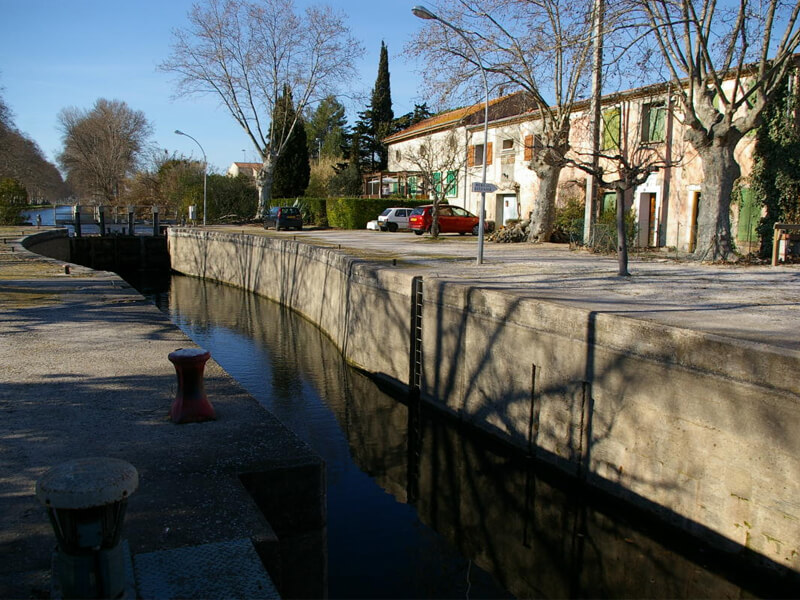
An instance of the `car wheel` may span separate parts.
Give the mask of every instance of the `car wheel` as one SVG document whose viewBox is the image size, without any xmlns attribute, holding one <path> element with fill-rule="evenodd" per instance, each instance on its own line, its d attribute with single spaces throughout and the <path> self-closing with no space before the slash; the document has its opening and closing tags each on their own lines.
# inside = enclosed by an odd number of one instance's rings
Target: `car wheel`
<svg viewBox="0 0 800 600">
<path fill-rule="evenodd" d="M 303 226 L 301 225 L 299 225 L 296 229 L 298 230 L 296 231 L 301 231 L 303 230 Z"/>
<path fill-rule="evenodd" d="M 419 236 L 423 234 L 423 231 L 421 230 L 414 230 L 414 234 Z"/>
<path fill-rule="evenodd" d="M 398 226 L 397 223 L 390 222 L 388 225 L 388 230 L 391 232 L 395 232 L 398 230 Z"/>
<path fill-rule="evenodd" d="M 279 232 L 281 228 L 279 224 L 277 223 L 276 222 L 275 229 L 277 233 L 278 230 Z"/>
<path fill-rule="evenodd" d="M 477 236 L 479 233 L 479 224 L 476 224 L 472 229 L 472 235 Z"/>
</svg>

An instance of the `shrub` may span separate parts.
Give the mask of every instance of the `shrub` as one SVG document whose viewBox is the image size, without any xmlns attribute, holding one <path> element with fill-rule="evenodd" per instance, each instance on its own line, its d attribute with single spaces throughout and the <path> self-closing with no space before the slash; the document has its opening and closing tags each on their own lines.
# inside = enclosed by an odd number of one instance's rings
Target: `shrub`
<svg viewBox="0 0 800 600">
<path fill-rule="evenodd" d="M 5 178 L 0 180 L 0 224 L 13 225 L 20 224 L 22 220 L 20 216 L 21 210 L 27 206 L 27 193 L 26 189 L 17 179 Z"/>
<path fill-rule="evenodd" d="M 566 204 L 556 209 L 554 224 L 554 231 L 551 237 L 552 242 L 566 243 L 567 242 L 573 243 L 582 239 L 584 222 L 584 203 L 582 199 L 570 198 Z"/>
<path fill-rule="evenodd" d="M 342 229 L 363 229 L 370 220 L 375 220 L 386 208 L 395 207 L 414 207 L 430 203 L 430 200 L 386 199 L 344 198 L 327 198 L 326 205 L 328 222 L 330 226 Z"/>
</svg>

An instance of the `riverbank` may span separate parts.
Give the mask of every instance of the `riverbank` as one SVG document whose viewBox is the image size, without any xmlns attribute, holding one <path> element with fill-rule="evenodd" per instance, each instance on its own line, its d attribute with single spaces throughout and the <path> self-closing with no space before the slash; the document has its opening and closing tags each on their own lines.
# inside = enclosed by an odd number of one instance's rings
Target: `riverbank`
<svg viewBox="0 0 800 600">
<path fill-rule="evenodd" d="M 433 405 L 518 446 L 606 492 L 642 508 L 724 550 L 752 558 L 797 576 L 800 570 L 797 542 L 800 536 L 800 448 L 793 432 L 800 424 L 800 404 L 796 376 L 800 368 L 796 331 L 800 278 L 795 267 L 745 269 L 702 265 L 633 262 L 631 279 L 616 278 L 613 259 L 585 255 L 557 247 L 489 246 L 487 265 L 473 265 L 474 239 L 415 240 L 413 235 L 350 232 L 274 234 L 231 228 L 214 231 L 191 229 L 170 231 L 173 267 L 181 272 L 230 283 L 287 304 L 319 325 L 352 363 L 402 386 L 418 382 L 422 396 Z M 418 343 L 411 337 L 413 315 L 421 316 Z M 351 248 L 353 238 L 387 245 Z"/>
<path fill-rule="evenodd" d="M 134 465 L 139 473 L 139 489 L 130 497 L 124 531 L 138 577 L 154 563 L 168 564 L 166 551 L 176 551 L 182 570 L 193 549 L 208 548 L 208 544 L 248 543 L 267 566 L 275 584 L 287 596 L 318 596 L 324 593 L 325 561 L 324 466 L 318 456 L 258 404 L 212 359 L 206 367 L 206 390 L 219 419 L 209 423 L 177 426 L 166 417 L 176 389 L 176 372 L 166 356 L 177 348 L 195 346 L 167 318 L 116 275 L 71 265 L 68 274 L 63 263 L 26 252 L 20 241 L 32 228 L 4 228 L 0 236 L 0 339 L 0 412 L 3 418 L 0 449 L 0 597 L 42 597 L 50 594 L 49 569 L 55 539 L 44 509 L 34 496 L 35 483 L 50 467 L 70 459 L 91 456 L 117 457 Z M 242 564 L 227 564 L 225 554 L 216 554 L 216 572 L 199 569 L 192 578 L 232 582 Z M 225 595 L 236 596 L 236 587 L 229 587 Z"/>
</svg>

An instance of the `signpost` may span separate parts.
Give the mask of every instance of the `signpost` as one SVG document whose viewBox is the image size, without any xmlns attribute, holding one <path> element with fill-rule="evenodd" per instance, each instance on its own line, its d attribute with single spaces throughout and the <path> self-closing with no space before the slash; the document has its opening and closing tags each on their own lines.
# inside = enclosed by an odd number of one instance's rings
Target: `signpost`
<svg viewBox="0 0 800 600">
<path fill-rule="evenodd" d="M 472 182 L 472 193 L 492 193 L 494 192 L 499 188 L 494 184 L 490 183 Z"/>
</svg>

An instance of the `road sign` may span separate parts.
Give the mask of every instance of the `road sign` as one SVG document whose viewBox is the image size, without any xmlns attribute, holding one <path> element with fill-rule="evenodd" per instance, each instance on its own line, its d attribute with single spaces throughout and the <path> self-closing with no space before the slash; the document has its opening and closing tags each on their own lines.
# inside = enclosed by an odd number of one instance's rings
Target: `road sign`
<svg viewBox="0 0 800 600">
<path fill-rule="evenodd" d="M 492 193 L 498 189 L 495 184 L 490 183 L 472 182 L 472 193 Z"/>
</svg>

